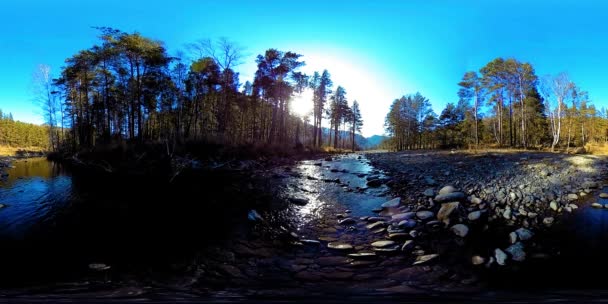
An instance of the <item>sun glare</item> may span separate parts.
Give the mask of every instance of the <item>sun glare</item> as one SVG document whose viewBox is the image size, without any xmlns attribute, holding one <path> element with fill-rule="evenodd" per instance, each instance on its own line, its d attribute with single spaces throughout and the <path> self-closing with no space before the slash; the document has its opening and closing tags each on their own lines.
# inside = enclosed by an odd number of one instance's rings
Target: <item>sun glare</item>
<svg viewBox="0 0 608 304">
<path fill-rule="evenodd" d="M 311 113 L 313 106 L 313 93 L 311 89 L 306 89 L 300 94 L 295 94 L 291 101 L 290 106 L 291 112 L 299 117 L 303 117 Z"/>
</svg>

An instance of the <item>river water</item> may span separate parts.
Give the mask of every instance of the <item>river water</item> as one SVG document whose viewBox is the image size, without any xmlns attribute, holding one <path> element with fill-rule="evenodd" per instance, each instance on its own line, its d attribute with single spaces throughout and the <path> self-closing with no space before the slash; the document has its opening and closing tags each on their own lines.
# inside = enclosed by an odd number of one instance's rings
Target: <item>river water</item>
<svg viewBox="0 0 608 304">
<path fill-rule="evenodd" d="M 337 214 L 356 219 L 376 214 L 372 211 L 391 198 L 388 186 L 368 187 L 367 180 L 386 177 L 384 173 L 375 169 L 364 156 L 352 154 L 338 159 L 301 161 L 295 166 L 279 167 L 256 179 L 273 189 L 257 188 L 257 183 L 228 176 L 211 175 L 191 183 L 174 186 L 147 180 L 120 179 L 108 180 L 70 172 L 59 165 L 41 158 L 15 161 L 6 179 L 0 181 L 0 203 L 6 206 L 0 210 L 0 242 L 2 249 L 0 284 L 6 288 L 43 285 L 53 282 L 69 282 L 98 281 L 103 283 L 135 281 L 140 291 L 163 281 L 164 286 L 206 289 L 239 286 L 235 292 L 251 293 L 270 286 L 291 290 L 294 294 L 318 292 L 320 286 L 371 293 L 401 286 L 400 279 L 423 280 L 416 291 L 436 292 L 454 284 L 451 280 L 467 280 L 466 273 L 434 267 L 410 267 L 414 257 L 390 256 L 364 263 L 342 260 L 345 255 L 327 249 L 324 245 L 313 248 L 300 244 L 289 248 L 275 242 L 285 236 L 265 232 L 259 226 L 266 225 L 282 230 L 296 242 L 306 239 L 343 242 L 354 245 L 356 251 L 372 251 L 370 243 L 379 239 L 360 223 L 351 226 L 337 224 Z M 582 276 L 591 269 L 606 271 L 608 267 L 603 261 L 608 251 L 608 210 L 583 207 L 564 221 L 568 224 L 537 236 L 549 240 L 546 248 L 555 248 L 557 258 L 535 264 L 523 271 L 527 278 L 513 285 L 518 275 L 499 273 L 498 286 L 539 288 L 601 286 L 602 282 L 577 278 L 576 283 L 568 273 Z M 110 279 L 88 268 L 90 263 L 104 263 L 112 267 Z M 264 219 L 262 223 L 250 223 L 246 213 L 255 208 Z M 287 203 L 293 198 L 307 200 L 305 205 Z M 430 245 L 422 248 L 428 254 L 439 249 Z M 417 276 L 403 275 L 403 268 L 411 269 Z M 464 290 L 459 282 L 455 291 Z"/>
</svg>

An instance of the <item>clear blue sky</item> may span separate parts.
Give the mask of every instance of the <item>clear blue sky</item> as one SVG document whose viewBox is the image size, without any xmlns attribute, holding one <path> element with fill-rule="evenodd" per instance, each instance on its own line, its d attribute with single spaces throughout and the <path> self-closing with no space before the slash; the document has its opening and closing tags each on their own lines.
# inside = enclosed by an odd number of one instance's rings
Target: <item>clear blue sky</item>
<svg viewBox="0 0 608 304">
<path fill-rule="evenodd" d="M 49 64 L 57 75 L 65 58 L 82 49 L 89 48 L 97 41 L 97 32 L 90 26 L 109 26 L 129 32 L 135 31 L 165 42 L 170 54 L 184 48 L 184 44 L 203 38 L 227 37 L 247 48 L 246 63 L 239 67 L 242 82 L 251 78 L 255 68 L 254 57 L 270 47 L 302 53 L 307 64 L 306 72 L 327 68 L 334 77 L 334 83 L 345 86 L 350 100 L 357 99 L 361 104 L 365 126 L 363 132 L 366 136 L 382 133 L 384 117 L 392 100 L 404 94 L 419 91 L 430 99 L 436 112 L 440 112 L 447 102 L 456 101 L 457 83 L 467 70 L 476 70 L 495 57 L 512 57 L 532 63 L 538 75 L 553 74 L 565 70 L 582 89 L 589 91 L 591 100 L 599 107 L 607 106 L 608 97 L 606 61 L 608 51 L 608 1 L 413 1 L 157 1 L 132 1 L 4 0 L 0 12 L 0 109 L 13 113 L 15 119 L 38 123 L 42 121 L 29 91 L 32 72 L 39 63 Z"/>
</svg>

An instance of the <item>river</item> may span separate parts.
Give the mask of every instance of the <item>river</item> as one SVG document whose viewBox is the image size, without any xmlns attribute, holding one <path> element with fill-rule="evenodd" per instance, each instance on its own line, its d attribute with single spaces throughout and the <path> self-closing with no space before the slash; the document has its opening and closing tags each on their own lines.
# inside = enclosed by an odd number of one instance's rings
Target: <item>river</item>
<svg viewBox="0 0 608 304">
<path fill-rule="evenodd" d="M 89 291 L 92 287 L 113 290 L 127 286 L 132 294 L 139 295 L 165 288 L 172 290 L 214 292 L 219 290 L 238 295 L 278 295 L 319 294 L 325 292 L 366 294 L 431 293 L 450 291 L 482 291 L 483 279 L 492 280 L 494 288 L 536 288 L 602 286 L 601 282 L 577 278 L 575 283 L 565 271 L 581 275 L 590 269 L 601 271 L 608 269 L 602 259 L 608 251 L 608 211 L 585 206 L 564 221 L 568 224 L 537 235 L 547 240 L 547 247 L 560 251 L 556 258 L 526 266 L 521 272 L 500 272 L 487 275 L 471 269 L 463 259 L 443 258 L 436 264 L 411 266 L 417 255 L 439 253 L 443 256 L 467 251 L 448 246 L 440 234 L 430 234 L 432 240 L 418 243 L 416 255 L 386 254 L 370 260 L 354 260 L 346 257 L 344 252 L 327 249 L 326 242 L 340 242 L 352 245 L 355 252 L 374 252 L 371 243 L 382 238 L 366 229 L 365 217 L 376 216 L 374 210 L 391 198 L 389 188 L 383 183 L 375 187 L 368 187 L 368 180 L 387 178 L 385 173 L 375 169 L 363 155 L 352 154 L 335 159 L 301 161 L 295 165 L 281 166 L 252 177 L 211 174 L 199 175 L 196 181 L 174 185 L 142 179 L 115 179 L 99 178 L 72 172 L 42 158 L 15 161 L 8 171 L 8 178 L 0 181 L 0 202 L 6 206 L 0 210 L 0 240 L 3 249 L 0 282 L 6 289 L 55 284 L 65 290 L 67 284 L 77 291 Z M 100 272 L 90 268 L 90 263 L 101 263 L 110 266 L 110 270 Z M 246 218 L 253 209 L 262 219 L 254 223 Z M 357 223 L 342 225 L 337 221 L 349 217 Z M 526 274 L 518 285 L 512 282 L 522 274 Z"/>
</svg>

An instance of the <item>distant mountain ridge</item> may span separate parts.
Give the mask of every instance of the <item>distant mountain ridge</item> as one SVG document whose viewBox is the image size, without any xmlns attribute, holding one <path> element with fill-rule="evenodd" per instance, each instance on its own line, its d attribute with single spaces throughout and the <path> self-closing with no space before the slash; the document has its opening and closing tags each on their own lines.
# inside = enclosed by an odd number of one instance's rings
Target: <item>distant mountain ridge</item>
<svg viewBox="0 0 608 304">
<path fill-rule="evenodd" d="M 359 149 L 365 150 L 369 150 L 378 148 L 379 146 L 384 140 L 389 138 L 388 136 L 380 135 L 373 135 L 369 137 L 365 137 L 360 134 L 355 134 L 355 141 Z M 330 129 L 323 127 L 323 137 L 324 141 L 326 141 L 331 131 L 331 135 L 333 138 L 333 130 L 328 130 Z M 350 138 L 350 132 L 346 131 L 339 131 L 339 135 L 341 139 L 344 138 Z"/>
</svg>

